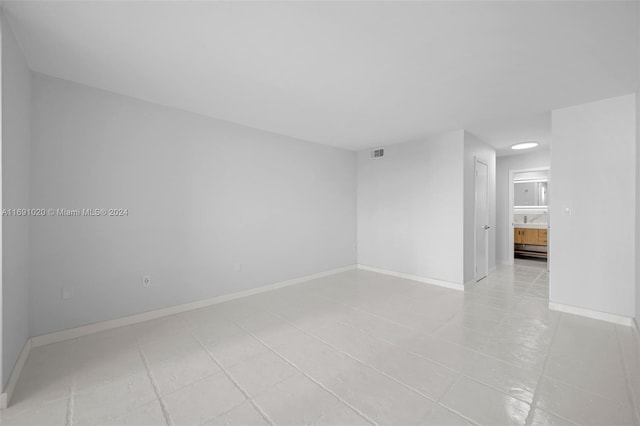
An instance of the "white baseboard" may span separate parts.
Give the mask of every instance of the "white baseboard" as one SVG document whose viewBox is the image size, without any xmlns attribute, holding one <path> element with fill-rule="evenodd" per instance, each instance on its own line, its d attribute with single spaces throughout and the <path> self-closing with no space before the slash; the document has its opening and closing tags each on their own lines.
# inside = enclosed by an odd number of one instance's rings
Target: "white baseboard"
<svg viewBox="0 0 640 426">
<path fill-rule="evenodd" d="M 4 391 L 0 396 L 0 409 L 8 408 L 20 375 L 26 362 L 32 346 L 32 342 L 29 337 L 25 343 L 21 352 L 13 368 L 6 387 Z"/>
<path fill-rule="evenodd" d="M 464 283 L 464 286 L 465 290 L 471 288 L 471 286 L 472 286 L 478 283 L 479 281 L 478 282 L 475 278 L 471 280 Z M 482 279 L 484 280 L 486 277 Z"/>
<path fill-rule="evenodd" d="M 633 327 L 634 319 L 629 317 L 582 308 L 553 302 L 549 302 L 549 309 L 557 311 L 605 321 L 621 325 Z"/>
<path fill-rule="evenodd" d="M 37 336 L 31 338 L 31 343 L 32 347 L 36 347 L 80 337 L 98 332 L 160 318 L 197 309 L 245 297 L 274 290 L 308 281 L 343 272 L 355 269 L 357 265 L 351 265 L 334 269 L 289 280 L 263 286 L 239 292 L 219 296 L 211 298 L 142 313 L 65 330 Z"/>
<path fill-rule="evenodd" d="M 435 285 L 445 287 L 451 289 L 457 290 L 464 291 L 465 287 L 464 284 L 455 283 L 437 279 L 418 276 L 384 269 L 370 266 L 366 265 L 358 264 L 357 267 L 359 269 L 383 274 L 411 280 L 416 281 L 423 283 Z"/>
<path fill-rule="evenodd" d="M 484 280 L 489 278 L 489 276 L 497 270 L 497 266 L 493 266 L 488 270 L 487 274 L 483 278 L 477 279 L 475 277 L 468 281 L 464 283 L 464 285 L 465 289 L 466 289 L 475 284 L 484 281 Z"/>
</svg>

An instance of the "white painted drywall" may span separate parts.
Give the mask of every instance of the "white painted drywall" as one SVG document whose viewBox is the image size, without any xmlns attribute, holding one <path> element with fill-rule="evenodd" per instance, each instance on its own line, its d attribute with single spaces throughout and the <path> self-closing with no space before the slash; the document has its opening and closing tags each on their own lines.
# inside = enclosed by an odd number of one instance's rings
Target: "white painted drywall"
<svg viewBox="0 0 640 426">
<path fill-rule="evenodd" d="M 640 89 L 636 93 L 636 180 L 636 194 L 635 217 L 635 321 L 639 331 L 640 329 Z M 640 88 L 640 51 L 638 53 L 638 83 Z M 638 45 L 640 48 L 640 25 L 638 31 Z M 638 9 L 638 22 L 640 22 L 640 6 Z"/>
<path fill-rule="evenodd" d="M 3 308 L 3 290 L 4 292 L 2 281 L 2 244 L 0 244 L 0 386 L 0 390 L 4 392 L 6 382 L 5 379 L 5 375 L 3 365 L 5 359 L 3 345 L 4 334 L 3 331 L 3 325 L 4 321 L 2 319 L 4 315 Z M 2 127 L 2 102 L 0 102 L 0 204 L 2 204 L 2 178 L 1 174 L 2 162 Z M 1 81 L 2 75 L 2 50 L 2 35 L 3 31 L 2 10 L 0 7 L 0 100 L 2 97 L 2 85 Z M 0 241 L 2 237 L 2 223 L 0 220 Z M 2 405 L 6 405 L 4 402 Z"/>
<path fill-rule="evenodd" d="M 550 160 L 552 187 L 550 213 L 551 236 L 550 241 L 550 301 L 567 305 L 630 317 L 634 317 L 634 261 L 635 189 L 636 127 L 635 95 L 631 94 L 552 111 L 552 142 Z M 571 208 L 571 215 L 564 214 L 565 208 Z"/>
<path fill-rule="evenodd" d="M 46 208 L 128 208 L 128 217 L 47 217 L 32 220 L 31 256 L 32 260 L 31 335 L 36 335 L 234 292 L 352 264 L 356 261 L 356 153 L 293 139 L 149 103 L 35 73 L 34 86 L 31 192 L 32 206 Z M 64 285 L 73 289 L 73 298 L 62 301 L 61 290 Z M 141 281 L 144 274 L 151 275 L 151 286 L 143 289 Z M 234 272 L 234 263 L 241 262 L 241 272 Z"/>
<path fill-rule="evenodd" d="M 635 320 L 639 330 L 640 330 L 640 90 L 636 94 L 636 171 L 635 169 L 636 177 L 635 183 L 636 185 L 635 225 Z"/>
<path fill-rule="evenodd" d="M 488 194 L 489 216 L 490 227 L 489 232 L 488 256 L 489 270 L 495 266 L 495 216 L 496 194 L 495 190 L 496 174 L 496 152 L 494 148 L 481 141 L 473 135 L 465 131 L 464 136 L 464 283 L 474 281 L 475 275 L 475 161 L 477 159 L 488 165 L 488 183 L 489 187 Z"/>
<path fill-rule="evenodd" d="M 512 224 L 509 202 L 509 174 L 510 170 L 517 170 L 542 167 L 549 167 L 550 162 L 549 157 L 549 150 L 508 156 L 497 157 L 496 194 L 496 258 L 498 263 L 504 264 L 508 264 L 513 260 L 509 258 L 509 235 L 512 231 Z M 553 188 L 553 182 L 550 182 L 550 194 L 552 194 Z"/>
<path fill-rule="evenodd" d="M 380 159 L 371 159 L 369 150 L 358 152 L 358 263 L 388 270 L 461 284 L 463 280 L 463 160 L 464 132 L 460 130 L 431 137 L 422 141 L 398 144 L 384 147 L 385 156 Z"/>
<path fill-rule="evenodd" d="M 31 75 L 21 51 L 11 31 L 10 26 L 2 21 L 2 205 L 4 209 L 29 208 L 29 171 L 31 95 Z M 29 276 L 28 263 L 29 217 L 3 216 L 2 221 L 2 296 L 3 304 L 2 311 L 3 369 L 2 386 L 4 387 L 25 343 L 29 336 Z"/>
</svg>

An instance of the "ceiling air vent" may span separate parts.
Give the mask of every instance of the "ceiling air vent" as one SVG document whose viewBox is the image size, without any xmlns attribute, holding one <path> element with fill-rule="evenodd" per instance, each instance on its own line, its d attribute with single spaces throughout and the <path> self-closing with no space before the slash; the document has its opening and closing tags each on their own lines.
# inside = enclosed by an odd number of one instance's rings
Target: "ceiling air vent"
<svg viewBox="0 0 640 426">
<path fill-rule="evenodd" d="M 384 155 L 384 149 L 380 148 L 381 149 L 376 149 L 371 151 L 370 154 L 370 158 L 373 159 L 382 158 Z"/>
</svg>

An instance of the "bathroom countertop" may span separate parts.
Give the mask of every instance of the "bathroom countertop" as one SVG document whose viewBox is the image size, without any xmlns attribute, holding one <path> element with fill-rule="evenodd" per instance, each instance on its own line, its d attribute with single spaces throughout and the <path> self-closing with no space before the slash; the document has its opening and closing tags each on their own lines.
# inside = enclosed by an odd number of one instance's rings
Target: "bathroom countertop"
<svg viewBox="0 0 640 426">
<path fill-rule="evenodd" d="M 546 223 L 515 223 L 513 224 L 514 228 L 519 228 L 538 229 L 548 229 L 548 224 Z"/>
</svg>

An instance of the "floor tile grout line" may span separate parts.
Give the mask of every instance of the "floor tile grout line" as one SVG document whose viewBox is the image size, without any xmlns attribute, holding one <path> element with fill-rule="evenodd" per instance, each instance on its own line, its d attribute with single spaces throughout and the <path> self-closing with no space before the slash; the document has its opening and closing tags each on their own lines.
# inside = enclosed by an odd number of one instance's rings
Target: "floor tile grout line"
<svg viewBox="0 0 640 426">
<path fill-rule="evenodd" d="M 387 344 L 407 353 L 425 360 L 440 367 L 444 368 L 448 370 L 452 373 L 457 374 L 462 373 L 448 366 L 421 354 L 410 350 L 394 343 L 378 337 L 363 330 L 357 328 L 351 325 L 346 323 L 341 323 L 374 339 Z M 341 352 L 345 352 L 342 350 L 337 348 L 333 345 L 319 338 L 314 335 L 308 334 L 325 344 Z M 455 345 L 473 351 L 473 350 L 457 344 L 452 342 L 447 342 Z M 439 339 L 436 337 L 428 335 L 423 337 L 433 337 Z M 363 362 L 357 359 L 356 360 L 361 363 Z"/>
<path fill-rule="evenodd" d="M 459 317 L 459 313 L 455 313 L 454 315 L 443 323 L 438 326 L 431 331 L 430 335 L 433 336 L 441 331 L 442 331 L 443 328 L 447 326 L 453 321 L 457 318 Z M 485 334 L 481 332 L 480 332 L 480 334 Z"/>
<path fill-rule="evenodd" d="M 375 316 L 389 322 L 412 331 L 416 331 L 420 333 L 424 333 L 428 335 L 434 334 L 437 330 L 444 326 L 450 321 L 454 319 L 459 314 L 454 314 L 454 316 L 448 320 L 439 327 L 435 329 L 430 332 L 425 332 L 394 320 L 377 313 L 370 311 L 358 306 L 349 305 L 342 302 L 336 299 L 329 298 L 323 295 L 317 295 L 320 297 L 331 302 L 344 307 L 357 311 L 366 313 L 370 315 Z M 492 306 L 486 305 L 481 304 L 482 307 L 488 307 L 494 310 L 503 310 L 505 309 L 496 308 Z M 453 294 L 454 292 L 459 293 L 455 290 L 451 290 L 447 289 L 452 293 L 442 293 L 445 294 Z M 411 312 L 417 315 L 421 315 L 419 312 L 413 311 Z M 428 284 L 434 286 L 436 285 Z"/>
<path fill-rule="evenodd" d="M 170 391 L 165 393 L 161 393 L 161 398 L 163 398 L 181 391 L 192 386 L 197 384 L 214 376 L 225 374 L 221 371 L 218 371 L 211 373 L 201 377 L 189 383 L 176 388 Z M 246 399 L 215 417 L 216 418 L 220 417 L 239 407 L 248 401 L 250 399 Z M 152 401 L 151 402 L 155 401 L 155 399 Z"/>
<path fill-rule="evenodd" d="M 396 321 L 392 319 L 371 311 L 365 309 L 361 307 L 345 304 L 336 300 L 332 299 L 325 299 L 330 301 L 339 305 L 358 312 L 363 312 L 381 319 L 406 329 L 409 330 L 424 333 L 424 331 L 416 329 L 405 324 Z M 417 316 L 420 314 L 416 312 Z M 425 334 L 430 334 L 429 332 Z"/>
<path fill-rule="evenodd" d="M 320 296 L 332 302 L 350 309 L 353 310 L 363 312 L 382 319 L 386 321 L 397 325 L 408 330 L 417 332 L 426 336 L 435 336 L 442 328 L 447 326 L 453 320 L 459 316 L 455 314 L 439 326 L 429 332 L 408 326 L 378 314 L 366 310 L 359 307 L 346 304 L 339 302 L 339 301 Z M 501 323 L 511 311 L 510 310 L 497 308 L 491 306 L 480 304 L 483 309 L 488 307 L 493 310 L 505 311 L 503 318 L 497 322 L 495 327 L 499 326 Z M 271 314 L 288 321 L 288 318 L 281 315 L 276 312 L 269 311 Z M 489 338 L 494 337 L 489 334 L 481 331 L 470 329 L 478 333 L 485 335 Z M 455 344 L 457 342 L 452 342 L 446 339 L 441 339 Z M 417 316 L 421 314 L 416 312 Z"/>
<path fill-rule="evenodd" d="M 530 411 L 525 421 L 525 426 L 530 426 L 533 420 L 540 396 L 541 389 L 543 381 L 546 376 L 545 374 L 549 360 L 551 357 L 551 349 L 556 338 L 559 327 L 562 320 L 562 315 L 560 315 L 557 322 L 554 327 L 554 330 L 548 352 L 544 362 L 543 367 L 539 376 L 535 391 L 532 399 Z M 551 413 L 556 415 L 564 420 L 574 423 L 574 422 L 556 414 L 557 413 Z"/>
<path fill-rule="evenodd" d="M 272 426 L 276 426 L 276 423 L 268 414 L 258 402 L 253 399 L 253 397 L 252 396 L 249 400 L 250 404 L 254 407 L 263 418 L 265 420 Z"/>
<path fill-rule="evenodd" d="M 153 375 L 148 361 L 145 355 L 140 347 L 139 343 L 136 338 L 136 342 L 139 355 L 143 363 L 146 370 L 147 376 L 149 380 L 161 409 L 164 418 L 167 426 L 174 426 L 174 424 L 170 414 L 167 408 L 162 399 L 160 390 L 158 385 Z"/>
<path fill-rule="evenodd" d="M 544 374 L 544 377 L 579 391 L 608 401 L 620 405 L 620 402 L 616 399 L 609 396 L 603 393 L 598 393 L 569 381 L 564 380 L 564 379 Z M 574 315 L 572 314 L 559 313 L 559 320 L 554 328 L 559 327 L 560 323 L 560 319 L 568 315 Z M 622 378 L 626 383 L 626 378 L 627 374 L 623 367 L 623 376 L 619 376 L 618 378 Z M 549 346 L 551 350 L 552 342 L 555 341 L 555 331 L 552 341 Z M 547 359 L 551 359 L 551 352 L 548 353 Z M 631 408 L 634 408 L 633 403 L 627 405 Z M 545 372 L 546 370 L 546 362 L 545 364 Z M 562 417 L 554 413 L 552 414 Z"/>
<path fill-rule="evenodd" d="M 467 376 L 464 371 L 457 371 L 448 366 L 421 354 L 407 349 L 360 329 L 342 321 L 340 322 L 352 328 L 370 336 L 375 339 L 391 345 L 413 355 L 445 368 L 457 374 L 460 374 L 486 386 L 486 384 L 479 382 L 471 377 Z M 441 339 L 454 345 L 459 346 L 475 353 L 495 360 L 506 364 L 516 368 L 522 368 L 521 366 L 515 365 L 509 362 L 478 350 L 461 345 L 455 342 L 451 342 L 446 339 Z M 431 333 L 425 333 L 425 336 L 428 336 L 440 339 L 440 338 L 434 335 L 437 331 L 448 324 L 453 319 L 450 319 Z M 291 323 L 288 319 L 274 312 L 269 312 L 272 314 L 294 326 L 308 335 L 310 334 Z M 501 324 L 507 320 L 508 313 L 512 311 L 511 308 L 500 321 L 496 324 L 496 328 Z M 489 336 L 488 340 L 485 344 L 490 340 L 496 336 Z M 322 342 L 332 347 L 334 346 L 326 342 Z M 521 296 L 517 298 L 520 300 L 525 296 Z M 545 272 L 541 271 L 538 276 L 539 276 Z M 345 305 L 343 306 L 350 307 L 349 305 Z M 342 350 L 335 348 L 338 350 L 342 352 Z M 353 358 L 360 362 L 357 358 Z M 418 331 L 412 328 L 410 328 L 413 330 Z M 518 303 L 513 306 L 515 307 Z M 504 394 L 501 390 L 500 392 Z"/>
<path fill-rule="evenodd" d="M 75 393 L 75 374 L 73 374 L 71 380 L 69 388 L 69 396 L 67 410 L 66 426 L 73 426 L 74 415 Z"/>
<path fill-rule="evenodd" d="M 548 379 L 561 384 L 586 394 L 600 398 L 612 403 L 619 405 L 623 405 L 627 406 L 632 409 L 634 408 L 632 404 L 620 403 L 620 401 L 616 399 L 609 396 L 603 395 L 605 394 L 596 393 L 592 390 L 587 389 L 576 384 L 556 377 L 545 375 Z"/>
<path fill-rule="evenodd" d="M 533 400 L 529 402 L 519 397 L 510 394 L 505 392 L 501 389 L 477 379 L 469 375 L 468 376 L 468 371 L 461 371 L 460 373 L 461 377 L 463 377 L 479 384 L 490 388 L 502 394 L 525 403 L 532 407 Z M 476 351 L 481 355 L 490 359 L 500 362 L 517 369 L 524 370 L 523 366 L 519 366 L 486 353 L 480 351 Z M 525 344 L 524 346 L 528 348 Z"/>
<path fill-rule="evenodd" d="M 375 339 L 393 346 L 408 353 L 447 369 L 454 373 L 459 374 L 465 373 L 462 371 L 458 371 L 440 362 L 422 354 L 398 345 L 394 343 L 378 337 L 361 329 L 359 329 L 347 323 L 342 323 Z M 524 367 L 513 364 L 507 361 L 484 352 L 480 349 L 469 348 L 469 347 L 435 336 L 426 334 L 425 337 L 432 337 L 446 342 L 453 345 L 463 348 L 472 352 L 476 355 L 480 355 L 508 365 L 512 367 L 521 369 Z M 528 349 L 534 349 L 525 345 L 521 345 Z M 491 335 L 488 340 L 494 337 Z"/>
<path fill-rule="evenodd" d="M 341 400 L 336 400 L 334 405 L 331 406 L 322 410 L 322 412 L 319 417 L 314 420 L 313 425 L 307 425 L 310 426 L 315 426 L 319 424 L 320 422 L 324 421 L 327 426 L 326 420 L 327 422 L 327 415 L 331 413 L 331 410 L 344 404 Z M 360 416 L 360 414 L 356 412 L 356 415 Z M 327 424 L 331 426 L 331 423 Z M 348 407 L 346 407 L 350 409 L 352 408 Z M 365 421 L 367 421 L 368 422 L 369 421 L 365 419 Z M 306 423 L 305 426 L 307 426 Z"/>
<path fill-rule="evenodd" d="M 633 414 L 637 423 L 640 424 L 640 402 L 634 400 L 633 395 L 634 394 L 631 383 L 629 378 L 630 374 L 625 357 L 623 354 L 622 345 L 618 329 L 618 327 L 614 326 L 620 356 L 624 371 L 626 390 L 627 388 L 627 396 L 629 399 L 633 410 Z"/>
<path fill-rule="evenodd" d="M 458 378 L 451 383 L 438 399 L 436 402 L 440 406 L 474 424 L 479 424 L 470 418 L 445 405 L 442 400 L 451 389 L 463 378 L 469 379 L 484 386 L 486 386 L 502 394 L 513 398 L 529 405 L 531 411 L 534 406 L 530 403 L 521 399 L 510 395 L 504 392 L 503 391 L 467 375 L 467 373 L 464 369 L 459 372 L 455 372 L 458 374 Z M 479 351 L 466 347 L 465 348 L 476 353 L 476 358 L 479 354 L 517 368 L 521 368 L 520 366 L 516 366 L 505 361 Z M 499 327 L 502 323 L 506 321 L 509 313 L 513 309 L 508 309 L 502 319 L 496 324 L 495 328 Z M 446 326 L 451 320 L 449 320 L 433 331 L 434 335 L 439 330 Z M 408 352 L 421 357 L 430 361 L 434 361 L 429 359 L 411 351 L 406 351 Z M 514 306 L 515 307 L 522 299 L 524 295 L 517 297 L 518 301 Z M 533 282 L 526 286 L 528 290 L 533 284 Z M 450 370 L 455 371 L 448 367 L 444 366 Z M 456 344 L 453 341 L 449 343 Z M 463 345 L 457 345 L 463 347 Z M 538 278 L 540 275 L 533 280 Z"/>
<path fill-rule="evenodd" d="M 552 378 L 556 382 L 563 383 L 573 388 L 575 388 L 591 394 L 600 396 L 606 398 L 602 396 L 586 390 L 573 384 L 565 382 L 562 380 Z M 514 307 L 504 311 L 507 311 L 507 315 L 514 313 L 515 309 L 520 301 L 533 297 L 526 295 L 522 296 L 517 298 L 518 302 L 514 305 Z M 514 365 L 501 359 L 490 356 L 481 351 L 477 351 L 473 349 L 466 347 L 463 345 L 458 345 L 466 348 L 471 351 L 478 352 L 485 356 L 496 359 L 501 362 L 507 363 L 505 364 Z M 379 340 L 383 341 L 387 343 L 392 344 L 392 343 L 387 341 L 383 339 L 378 338 L 375 336 L 350 324 L 343 323 L 361 332 L 369 335 Z M 547 353 L 541 377 L 547 377 L 545 376 L 547 369 L 546 364 L 550 357 L 552 353 Z M 555 341 L 560 321 L 558 320 L 554 325 L 554 332 L 552 342 Z M 483 384 L 481 385 L 487 386 L 492 388 L 492 386 L 484 383 L 466 375 L 467 374 L 460 374 L 461 377 L 466 377 L 477 382 Z M 455 413 L 455 411 L 450 409 L 444 405 L 440 403 L 441 397 L 438 401 L 439 405 Z M 617 338 L 618 347 L 620 348 L 621 343 L 620 339 L 620 335 L 618 333 Z M 625 380 L 629 379 L 628 378 L 628 370 L 625 364 Z M 426 357 L 421 357 L 435 364 L 439 364 L 437 362 Z M 71 390 L 69 392 L 69 399 L 68 404 L 74 403 L 70 400 L 72 399 Z M 347 352 L 345 355 L 349 356 L 359 362 L 362 363 L 360 360 L 351 356 Z M 504 318 L 500 320 L 500 323 L 503 323 L 504 321 L 508 321 L 508 318 Z M 537 401 L 535 405 L 531 404 L 532 410 L 536 409 Z M 536 393 L 540 385 L 540 379 L 537 387 L 536 385 Z M 323 342 L 330 346 L 336 348 L 332 345 L 325 342 Z M 488 305 L 487 304 L 486 308 L 494 308 Z M 67 414 L 69 417 L 69 407 L 67 410 Z M 268 348 L 273 352 L 275 353 L 274 349 Z M 455 342 L 449 342 L 456 345 L 458 344 Z M 533 283 L 528 286 L 531 287 L 535 284 Z M 340 352 L 344 352 L 342 350 L 336 349 Z M 306 334 L 310 334 L 303 330 L 302 330 Z M 417 356 L 420 356 L 420 354 L 413 354 Z M 460 415 L 456 413 L 458 415 L 464 418 L 466 417 Z M 426 335 L 430 335 L 430 333 L 425 333 Z M 363 364 L 366 366 L 368 365 L 364 362 Z M 623 356 L 621 352 L 620 351 L 620 356 Z M 318 340 L 315 336 L 311 336 Z M 269 346 L 261 342 L 265 346 Z M 74 389 L 73 395 L 75 395 L 75 391 Z M 386 321 L 387 319 L 381 316 Z M 548 347 L 551 348 L 551 343 Z M 623 358 L 623 365 L 624 363 L 624 356 Z M 282 318 L 279 315 L 278 318 Z M 234 321 L 231 318 L 230 321 Z M 447 339 L 441 339 L 447 341 Z M 460 376 L 459 378 L 456 380 L 460 380 Z M 503 394 L 504 392 L 499 391 Z M 569 422 L 571 421 L 564 419 Z M 267 310 L 263 312 L 268 312 Z M 251 335 L 255 338 L 257 337 Z M 514 367 L 519 367 L 518 365 Z M 219 374 L 218 372 L 214 374 Z M 562 417 L 561 415 L 557 417 Z M 403 349 L 405 350 L 407 349 L 401 348 Z M 190 385 L 186 385 L 186 387 Z M 447 368 L 446 366 L 443 367 Z M 412 353 L 408 351 L 407 352 Z M 628 380 L 627 383 L 628 386 Z M 376 314 L 371 314 L 374 315 Z M 617 333 L 617 328 L 616 331 Z"/>
<path fill-rule="evenodd" d="M 339 395 L 309 374 L 300 367 L 279 352 L 250 331 L 236 323 L 241 328 L 277 356 L 286 362 L 310 380 L 319 386 L 355 412 L 365 420 L 375 426 L 379 425 L 364 413 L 342 398 Z"/>
<path fill-rule="evenodd" d="M 535 406 L 534 409 L 538 409 L 544 412 L 552 414 L 557 417 L 561 419 L 569 424 L 582 426 L 577 421 L 571 420 L 555 411 L 549 410 L 544 410 Z M 563 381 L 552 378 L 548 378 L 551 380 L 568 386 L 569 387 L 573 388 L 588 394 L 592 396 L 596 396 L 600 397 L 600 396 L 584 390 L 580 388 L 575 387 L 575 385 L 570 384 Z M 614 400 L 610 400 L 608 401 L 615 402 Z"/>
<path fill-rule="evenodd" d="M 160 398 L 173 394 L 184 389 L 218 374 L 222 374 L 222 371 L 214 371 L 216 372 L 209 373 L 197 379 L 166 392 L 159 391 Z M 170 361 L 174 360 L 180 357 L 180 355 L 173 355 L 166 358 L 164 358 L 160 361 L 160 365 Z M 185 325 L 185 330 L 189 331 L 187 327 L 188 323 L 181 319 L 181 320 Z M 137 349 L 141 352 L 141 348 Z"/>
<path fill-rule="evenodd" d="M 469 376 L 467 376 L 465 371 L 458 371 L 448 366 L 417 352 L 405 348 L 387 340 L 378 337 L 343 321 L 338 321 L 338 322 L 367 335 L 377 340 L 395 347 L 400 350 L 425 360 L 429 362 L 444 368 L 455 374 L 460 374 L 484 385 L 491 386 L 476 380 Z M 473 352 L 476 357 L 480 355 L 508 365 L 515 368 L 521 369 L 524 367 L 513 364 L 507 361 L 486 353 L 479 349 L 470 348 L 463 345 L 426 333 L 424 337 L 432 337 Z M 305 331 L 294 325 L 276 313 L 270 312 L 272 314 L 292 325 L 296 328 L 330 346 L 336 348 L 332 345 L 319 339 L 311 332 Z M 511 396 L 498 389 L 494 389 L 508 396 Z M 508 318 L 504 317 L 496 327 Z M 525 345 L 521 345 L 529 349 L 533 349 Z M 489 340 L 494 337 L 493 336 L 489 336 Z M 340 348 L 336 350 L 343 352 Z"/>
<path fill-rule="evenodd" d="M 489 341 L 495 337 L 493 333 L 491 334 L 485 333 L 484 331 L 480 331 L 461 325 L 461 326 L 466 332 L 478 334 L 479 336 L 483 338 L 483 342 L 479 345 L 475 347 L 479 348 L 484 348 Z M 443 330 L 439 329 L 441 331 L 431 336 L 444 341 L 453 344 L 464 347 L 470 350 L 478 351 L 482 349 L 474 349 L 473 347 L 458 343 L 455 339 L 451 339 L 444 336 L 439 333 Z"/>
<path fill-rule="evenodd" d="M 529 417 L 531 416 L 535 409 L 536 397 L 536 393 L 540 382 L 540 378 L 536 387 L 536 391 L 534 391 L 534 394 L 530 403 L 525 401 L 522 401 L 529 405 L 529 412 L 525 421 L 525 425 L 529 421 Z M 516 307 L 521 303 L 524 298 L 524 295 L 519 295 L 521 296 L 517 298 L 518 300 L 508 312 L 515 312 Z M 508 315 L 505 315 L 496 328 L 500 326 L 507 321 Z M 542 272 L 528 285 L 527 290 L 532 286 L 535 279 L 540 276 Z M 551 342 L 547 351 L 547 355 L 545 358 L 548 358 L 551 346 Z M 523 367 L 513 365 L 507 362 L 505 362 L 507 365 L 511 365 L 517 368 L 521 368 Z M 543 374 L 544 368 L 544 363 L 542 368 L 541 375 Z M 556 322 L 555 326 L 557 331 L 558 324 Z M 497 358 L 489 356 L 492 358 L 497 359 Z M 498 361 L 504 361 L 498 359 Z M 506 394 L 510 397 L 511 395 Z M 555 335 L 555 330 L 553 334 Z M 469 378 L 473 380 L 470 376 Z M 505 392 L 499 391 L 503 393 Z M 553 336 L 552 339 L 553 341 Z M 527 345 L 522 345 L 525 346 Z"/>
<path fill-rule="evenodd" d="M 443 403 L 438 402 L 437 405 L 452 413 L 470 423 L 477 426 L 482 426 L 482 424 L 459 412 Z"/>
<path fill-rule="evenodd" d="M 202 423 L 201 423 L 196 426 L 208 426 L 212 421 L 220 418 L 228 414 L 242 406 L 248 402 L 250 402 L 250 400 L 246 399 L 237 404 L 234 405 L 219 414 L 213 418 L 206 420 Z M 227 425 L 230 426 L 232 425 Z"/>
<path fill-rule="evenodd" d="M 462 380 L 463 375 L 459 374 L 446 389 L 438 399 L 435 403 L 440 406 L 462 418 L 472 423 L 472 424 L 480 426 L 481 424 L 463 414 L 448 406 L 442 402 L 443 399 L 456 384 Z"/>
<path fill-rule="evenodd" d="M 403 387 L 409 390 L 430 401 L 435 402 L 435 399 L 428 396 L 411 386 L 386 373 L 372 365 L 367 363 L 366 362 L 326 341 L 320 337 L 304 330 L 291 323 L 288 324 L 305 334 L 331 347 L 337 351 L 359 363 L 373 370 L 399 384 Z"/>
<path fill-rule="evenodd" d="M 530 412 L 534 410 L 533 401 L 529 402 L 523 399 L 504 392 L 504 391 L 482 381 L 478 380 L 473 377 L 468 375 L 468 371 L 460 370 L 460 377 L 454 382 L 456 383 L 464 378 L 465 378 L 494 390 L 502 394 L 520 401 L 530 406 Z M 485 353 L 480 350 L 475 350 L 470 348 L 466 348 L 473 351 L 481 355 L 486 357 L 519 369 L 523 369 L 521 366 L 517 366 L 506 361 Z M 439 404 L 459 415 L 459 413 L 443 404 L 441 401 L 449 390 L 455 385 L 453 383 L 438 401 Z M 508 314 L 506 314 L 498 323 L 495 328 L 499 327 L 503 323 L 507 320 Z M 524 295 L 520 295 L 519 300 L 520 302 Z M 534 284 L 532 282 L 528 287 L 528 288 Z M 552 346 L 549 343 L 549 348 Z M 461 416 L 466 419 L 466 416 Z M 558 323 L 554 325 L 557 327 Z M 549 355 L 547 352 L 547 358 Z M 518 304 L 516 303 L 514 307 Z M 493 335 L 490 339 L 494 337 Z M 512 310 L 509 310 L 510 313 Z"/>
<path fill-rule="evenodd" d="M 160 393 L 160 397 L 163 398 L 176 393 L 189 387 L 220 374 L 224 374 L 220 371 L 221 372 L 215 371 L 217 372 L 210 373 L 205 375 L 186 384 L 175 388 L 169 391 Z"/>
<path fill-rule="evenodd" d="M 77 371 L 73 371 L 70 382 L 69 387 L 69 397 L 67 409 L 66 426 L 73 426 L 74 417 L 75 413 L 75 395 L 76 381 Z M 75 358 L 77 354 L 78 339 L 72 339 L 72 358 L 76 359 Z"/>
<path fill-rule="evenodd" d="M 226 368 L 200 339 L 185 320 L 185 326 L 191 335 L 212 360 L 216 363 L 223 373 L 234 385 L 252 405 L 259 413 L 263 418 L 266 421 L 272 426 L 276 426 L 276 424 L 258 403 L 253 400 L 253 397 L 249 393 L 233 376 Z M 214 418 L 220 417 L 218 415 Z"/>
</svg>

